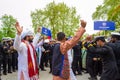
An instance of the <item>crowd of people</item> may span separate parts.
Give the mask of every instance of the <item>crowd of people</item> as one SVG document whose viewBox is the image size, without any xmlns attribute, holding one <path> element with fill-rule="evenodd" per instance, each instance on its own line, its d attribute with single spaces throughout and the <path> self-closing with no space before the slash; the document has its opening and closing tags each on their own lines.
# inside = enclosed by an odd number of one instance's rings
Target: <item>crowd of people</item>
<svg viewBox="0 0 120 80">
<path fill-rule="evenodd" d="M 2 75 L 2 71 L 4 75 L 7 75 L 7 73 L 17 72 L 15 71 L 18 69 L 17 60 L 18 54 L 16 50 L 14 49 L 13 45 L 14 39 L 8 38 L 3 38 L 1 42 L 0 43 L 0 77 Z"/>
<path fill-rule="evenodd" d="M 97 80 L 97 75 L 99 75 L 101 77 L 100 80 L 120 80 L 120 62 L 119 64 L 120 56 L 119 54 L 120 50 L 120 33 L 111 33 L 111 39 L 107 40 L 106 40 L 104 36 L 99 36 L 94 39 L 93 40 L 91 36 L 90 35 L 87 39 L 84 44 L 84 46 L 86 49 L 87 54 L 86 59 L 86 63 L 87 67 L 86 68 L 90 76 L 90 78 L 88 79 L 93 80 Z"/>
<path fill-rule="evenodd" d="M 106 40 L 104 36 L 98 36 L 94 38 L 91 36 L 87 36 L 84 40 L 80 40 L 85 31 L 86 22 L 85 21 L 81 21 L 81 26 L 76 33 L 72 38 L 66 38 L 65 33 L 61 32 L 60 31 L 57 35 L 57 40 L 50 39 L 46 39 L 46 38 L 41 36 L 40 33 L 40 28 L 38 28 L 37 33 L 34 38 L 33 36 L 33 32 L 29 31 L 23 32 L 18 22 L 16 24 L 17 35 L 16 35 L 15 39 L 9 39 L 11 38 L 5 39 L 3 38 L 1 42 L 0 43 L 0 76 L 2 73 L 7 76 L 7 73 L 11 73 L 16 71 L 17 69 L 18 75 L 18 80 L 38 80 L 40 76 L 39 75 L 39 71 L 46 71 L 46 67 L 50 67 L 49 71 L 53 76 L 53 80 L 77 80 L 75 76 L 78 75 L 84 75 L 83 72 L 88 73 L 90 77 L 87 78 L 90 80 L 98 80 L 97 76 L 99 76 L 101 80 L 120 80 L 120 33 L 111 33 L 111 39 L 106 41 Z"/>
</svg>

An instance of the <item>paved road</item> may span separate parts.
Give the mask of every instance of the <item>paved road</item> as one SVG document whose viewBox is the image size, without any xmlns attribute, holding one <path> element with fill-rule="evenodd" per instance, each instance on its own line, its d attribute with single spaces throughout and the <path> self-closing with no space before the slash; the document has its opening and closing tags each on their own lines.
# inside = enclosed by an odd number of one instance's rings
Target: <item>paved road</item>
<svg viewBox="0 0 120 80">
<path fill-rule="evenodd" d="M 48 71 L 41 71 L 40 74 L 40 80 L 52 80 L 52 76 L 53 75 L 49 74 L 49 69 L 46 70 Z M 13 72 L 12 74 L 4 75 L 2 75 L 2 80 L 17 80 L 17 72 Z M 88 74 L 84 74 L 83 72 L 83 75 L 79 76 L 81 75 L 77 76 L 79 75 L 75 76 L 77 77 L 77 80 L 88 80 L 88 76 L 89 78 Z"/>
</svg>

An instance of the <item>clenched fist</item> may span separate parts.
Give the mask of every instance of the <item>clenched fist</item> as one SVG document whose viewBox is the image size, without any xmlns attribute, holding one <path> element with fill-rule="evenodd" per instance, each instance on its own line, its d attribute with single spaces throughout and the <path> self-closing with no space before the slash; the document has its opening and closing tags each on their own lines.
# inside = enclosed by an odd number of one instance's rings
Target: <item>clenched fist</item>
<svg viewBox="0 0 120 80">
<path fill-rule="evenodd" d="M 81 21 L 81 25 L 84 29 L 86 26 L 87 22 L 83 20 L 79 20 Z"/>
</svg>

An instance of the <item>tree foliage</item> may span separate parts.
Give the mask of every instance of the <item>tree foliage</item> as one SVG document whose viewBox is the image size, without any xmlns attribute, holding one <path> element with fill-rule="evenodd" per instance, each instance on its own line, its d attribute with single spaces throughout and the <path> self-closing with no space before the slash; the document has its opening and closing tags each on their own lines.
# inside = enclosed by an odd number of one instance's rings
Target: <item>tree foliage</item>
<svg viewBox="0 0 120 80">
<path fill-rule="evenodd" d="M 96 9 L 97 10 L 93 13 L 92 18 L 95 20 L 102 20 L 100 19 L 104 20 L 113 21 L 116 23 L 116 31 L 120 31 L 120 0 L 104 0 L 103 4 L 98 6 Z M 106 31 L 107 35 L 110 31 Z"/>
<path fill-rule="evenodd" d="M 44 26 L 51 29 L 52 33 L 52 36 L 55 38 L 56 33 L 61 32 L 59 31 L 65 32 L 67 36 L 70 36 L 74 34 L 73 32 L 75 31 L 78 26 L 79 28 L 79 20 L 80 16 L 76 15 L 76 9 L 74 7 L 70 8 L 65 4 L 64 3 L 60 3 L 56 4 L 55 2 L 51 2 L 53 3 L 49 3 L 44 9 L 36 9 L 35 11 L 31 12 L 32 21 L 33 25 L 34 30 L 35 29 L 39 26 L 42 26 L 40 27 Z"/>
<path fill-rule="evenodd" d="M 0 42 L 2 40 L 3 34 L 0 28 Z"/>
<path fill-rule="evenodd" d="M 117 1 L 113 0 L 104 0 L 103 4 L 98 6 L 96 9 L 96 10 L 93 14 L 93 19 L 99 19 L 112 20 L 117 19 L 115 18 L 119 17 L 120 14 L 118 14 L 120 11 L 120 0 L 115 0 Z"/>
<path fill-rule="evenodd" d="M 15 26 L 14 28 L 16 21 L 16 20 L 13 16 L 5 14 L 6 15 L 3 15 L 0 19 L 2 24 L 1 25 L 0 34 L 3 34 L 0 36 L 1 38 L 4 37 L 11 37 L 11 38 L 15 37 Z"/>
</svg>

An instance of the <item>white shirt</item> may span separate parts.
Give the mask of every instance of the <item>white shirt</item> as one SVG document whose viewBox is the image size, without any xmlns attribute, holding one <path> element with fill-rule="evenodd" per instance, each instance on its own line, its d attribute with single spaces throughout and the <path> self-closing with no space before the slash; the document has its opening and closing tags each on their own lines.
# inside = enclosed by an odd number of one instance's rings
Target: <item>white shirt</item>
<svg viewBox="0 0 120 80">
<path fill-rule="evenodd" d="M 70 51 L 69 49 L 67 53 L 68 53 L 69 64 L 70 66 L 70 74 L 71 80 L 77 80 L 72 70 L 72 63 L 73 59 L 72 54 L 72 49 L 70 49 Z"/>
<path fill-rule="evenodd" d="M 21 72 L 23 72 L 24 78 L 26 80 L 30 80 L 28 72 L 28 58 L 27 60 L 28 56 L 27 58 L 28 54 L 27 49 L 28 51 L 28 49 L 25 43 L 21 42 L 21 36 L 17 35 L 15 38 L 14 44 L 14 48 L 18 51 L 18 80 L 20 80 Z M 30 42 L 27 42 L 30 49 L 31 57 L 33 62 L 34 70 L 35 68 L 35 64 L 33 52 L 33 48 L 32 47 L 29 43 Z M 32 43 L 34 47 L 36 46 L 40 36 L 40 34 L 36 34 L 33 40 L 33 43 Z"/>
</svg>

